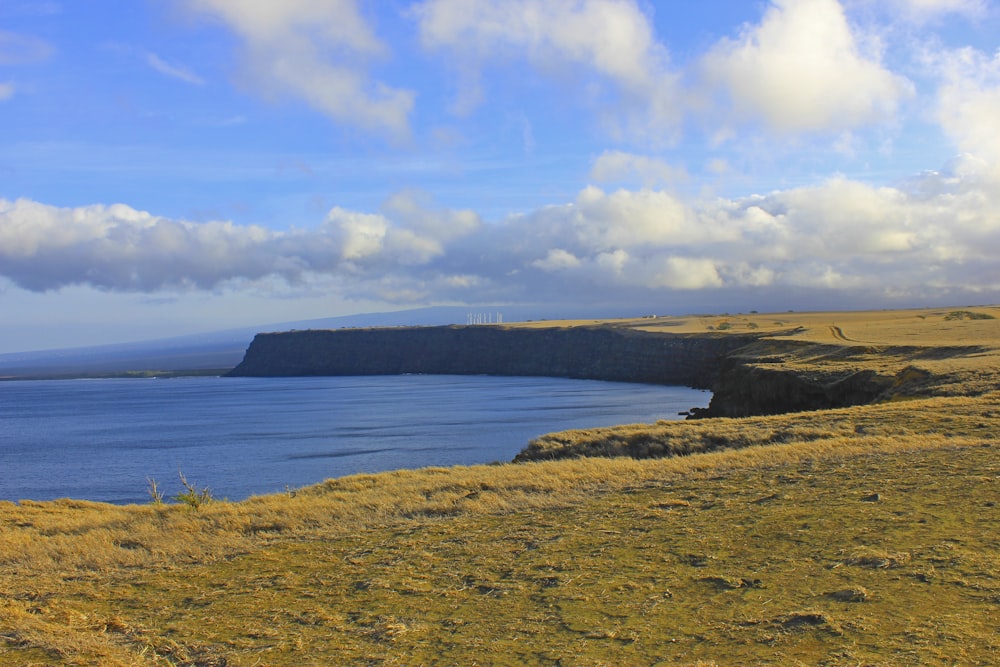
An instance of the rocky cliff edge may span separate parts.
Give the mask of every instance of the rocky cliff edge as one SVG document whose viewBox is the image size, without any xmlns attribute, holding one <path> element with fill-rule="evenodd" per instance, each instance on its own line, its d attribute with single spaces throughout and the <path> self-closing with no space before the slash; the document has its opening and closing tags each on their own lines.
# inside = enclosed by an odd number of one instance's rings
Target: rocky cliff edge
<svg viewBox="0 0 1000 667">
<path fill-rule="evenodd" d="M 924 396 L 968 390 L 969 383 L 958 373 L 933 372 L 919 362 L 971 356 L 981 351 L 977 346 L 870 346 L 843 340 L 826 343 L 795 339 L 795 330 L 685 333 L 650 331 L 634 326 L 604 324 L 589 326 L 454 326 L 292 331 L 257 335 L 231 376 L 292 376 L 422 374 L 473 374 L 523 376 L 546 376 L 692 386 L 714 391 L 709 408 L 694 411 L 693 417 L 730 417 L 769 414 L 850 406 L 909 396 Z"/>
</svg>

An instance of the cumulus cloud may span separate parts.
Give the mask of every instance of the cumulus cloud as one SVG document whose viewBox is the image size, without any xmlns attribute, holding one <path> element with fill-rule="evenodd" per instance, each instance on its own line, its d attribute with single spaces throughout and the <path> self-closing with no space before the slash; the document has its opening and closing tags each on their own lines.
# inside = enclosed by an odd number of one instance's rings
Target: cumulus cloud
<svg viewBox="0 0 1000 667">
<path fill-rule="evenodd" d="M 197 223 L 167 219 L 121 205 L 59 208 L 28 200 L 0 201 L 0 274 L 23 288 L 42 292 L 80 284 L 110 290 L 154 293 L 166 289 L 209 290 L 246 283 L 324 286 L 340 295 L 405 304 L 433 302 L 546 301 L 598 303 L 649 302 L 673 295 L 766 288 L 772 296 L 809 288 L 835 294 L 927 299 L 996 293 L 1000 288 L 1000 187 L 988 177 L 992 163 L 968 156 L 895 187 L 877 187 L 839 176 L 818 184 L 747 197 L 686 201 L 671 193 L 649 189 L 605 191 L 591 185 L 570 201 L 487 223 L 473 212 L 437 208 L 420 193 L 402 191 L 375 213 L 333 208 L 316 228 L 280 232 L 222 222 Z"/>
<path fill-rule="evenodd" d="M 24 199 L 14 201 L 0 200 L 0 274 L 26 289 L 36 291 L 53 290 L 72 285 L 84 285 L 111 290 L 146 292 L 175 288 L 211 290 L 233 281 L 253 281 L 274 276 L 294 284 L 319 275 L 366 275 L 426 264 L 444 253 L 444 244 L 474 231 L 481 221 L 469 211 L 439 211 L 415 206 L 413 198 L 400 195 L 386 206 L 393 217 L 332 209 L 319 229 L 276 232 L 256 226 L 240 226 L 227 222 L 196 223 L 164 218 L 123 205 L 59 208 Z"/>
<path fill-rule="evenodd" d="M 582 263 L 579 258 L 568 252 L 560 248 L 549 249 L 547 255 L 543 258 L 532 261 L 531 265 L 546 271 L 559 271 L 569 269 L 575 269 L 581 267 Z"/>
<path fill-rule="evenodd" d="M 461 88 L 455 107 L 459 114 L 469 113 L 486 99 L 480 71 L 489 63 L 526 61 L 543 76 L 576 71 L 577 82 L 591 95 L 623 98 L 616 112 L 625 119 L 620 131 L 662 133 L 673 128 L 682 113 L 676 102 L 677 75 L 670 70 L 667 51 L 656 39 L 648 17 L 631 0 L 424 0 L 412 10 L 418 22 L 421 43 L 428 51 L 447 52 L 459 70 Z"/>
<path fill-rule="evenodd" d="M 341 259 L 349 263 L 345 268 L 354 274 L 375 271 L 389 271 L 401 267 L 425 265 L 445 254 L 446 243 L 473 233 L 481 223 L 479 217 L 471 211 L 436 210 L 428 206 L 429 202 L 411 191 L 394 195 L 384 206 L 384 214 L 363 214 L 336 207 L 330 211 L 325 222 L 325 232 L 338 244 Z"/>
<path fill-rule="evenodd" d="M 0 269 L 7 278 L 28 290 L 43 291 L 77 284 L 122 291 L 153 291 L 166 287 L 191 287 L 209 289 L 228 279 L 242 277 L 253 279 L 288 269 L 288 259 L 276 250 L 277 237 L 272 233 L 258 227 L 240 227 L 227 223 L 196 224 L 156 217 L 123 205 L 59 208 L 24 199 L 12 202 L 0 199 Z"/>
<path fill-rule="evenodd" d="M 774 0 L 759 25 L 746 25 L 738 38 L 721 40 L 703 59 L 702 68 L 708 84 L 731 102 L 730 114 L 734 122 L 760 122 L 773 133 L 792 134 L 806 132 L 837 132 L 893 118 L 901 101 L 913 93 L 912 83 L 882 67 L 872 37 L 861 38 L 848 22 L 841 5 L 835 0 Z"/>
<path fill-rule="evenodd" d="M 409 114 L 414 104 L 414 92 L 368 80 L 366 68 L 371 59 L 386 56 L 389 49 L 376 36 L 360 12 L 355 0 L 284 0 L 280 2 L 247 2 L 243 0 L 186 0 L 187 6 L 194 12 L 213 17 L 235 33 L 243 42 L 243 82 L 249 87 L 269 96 L 293 95 L 337 121 L 376 132 L 385 132 L 399 141 L 409 135 Z"/>
<path fill-rule="evenodd" d="M 962 150 L 986 160 L 997 168 L 993 173 L 1000 178 L 1000 70 L 1000 51 L 991 57 L 971 47 L 928 55 L 927 62 L 938 75 L 940 82 L 937 97 L 936 117 L 941 126 Z"/>
</svg>

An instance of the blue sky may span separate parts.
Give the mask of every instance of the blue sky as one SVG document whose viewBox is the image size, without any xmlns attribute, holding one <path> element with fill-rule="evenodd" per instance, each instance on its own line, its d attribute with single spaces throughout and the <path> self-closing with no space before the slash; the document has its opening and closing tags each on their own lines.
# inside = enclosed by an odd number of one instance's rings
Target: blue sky
<svg viewBox="0 0 1000 667">
<path fill-rule="evenodd" d="M 540 312 L 676 313 L 959 305 L 1000 302 L 1000 4 L 985 0 L 706 0 L 700 3 L 633 0 L 4 0 L 0 13 L 0 352 L 143 339 L 265 323 L 442 304 L 534 307 Z"/>
</svg>

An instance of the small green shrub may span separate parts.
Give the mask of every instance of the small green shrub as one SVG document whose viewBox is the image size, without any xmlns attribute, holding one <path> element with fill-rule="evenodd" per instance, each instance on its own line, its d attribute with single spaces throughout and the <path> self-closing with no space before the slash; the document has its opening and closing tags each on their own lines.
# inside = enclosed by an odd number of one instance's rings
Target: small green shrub
<svg viewBox="0 0 1000 667">
<path fill-rule="evenodd" d="M 212 502 L 214 498 L 209 487 L 203 487 L 199 489 L 193 484 L 188 482 L 183 472 L 179 471 L 179 475 L 181 483 L 185 490 L 173 497 L 174 499 L 191 507 L 197 510 L 200 506 Z"/>
<path fill-rule="evenodd" d="M 965 310 L 956 310 L 949 313 L 943 318 L 947 321 L 967 320 L 992 320 L 997 318 L 989 314 Z"/>
</svg>

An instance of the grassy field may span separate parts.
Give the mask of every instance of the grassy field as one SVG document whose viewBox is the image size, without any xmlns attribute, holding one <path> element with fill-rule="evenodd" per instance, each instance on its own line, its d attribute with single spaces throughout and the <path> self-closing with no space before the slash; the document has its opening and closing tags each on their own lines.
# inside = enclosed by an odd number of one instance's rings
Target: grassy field
<svg viewBox="0 0 1000 667">
<path fill-rule="evenodd" d="M 958 379 L 940 396 L 835 410 L 751 418 L 672 422 L 553 434 L 530 445 L 545 460 L 505 465 L 427 469 L 341 478 L 286 494 L 227 503 L 114 506 L 76 501 L 0 503 L 0 664 L 163 665 L 1000 665 L 1000 388 L 996 384 L 1000 330 L 997 308 L 931 311 L 758 315 L 639 320 L 619 324 L 665 330 L 766 330 L 812 342 L 865 348 L 873 363 L 903 363 Z M 934 355 L 935 348 L 968 348 L 962 355 Z"/>
</svg>

